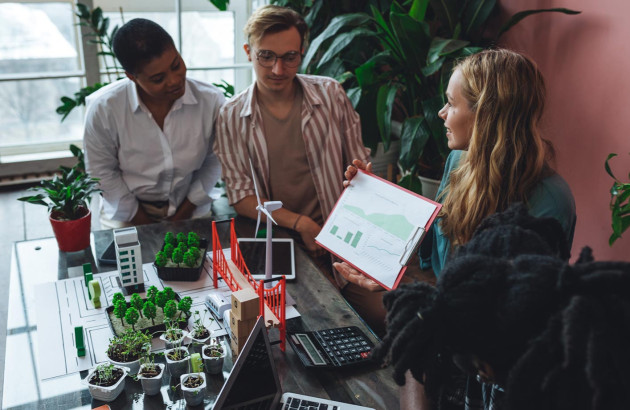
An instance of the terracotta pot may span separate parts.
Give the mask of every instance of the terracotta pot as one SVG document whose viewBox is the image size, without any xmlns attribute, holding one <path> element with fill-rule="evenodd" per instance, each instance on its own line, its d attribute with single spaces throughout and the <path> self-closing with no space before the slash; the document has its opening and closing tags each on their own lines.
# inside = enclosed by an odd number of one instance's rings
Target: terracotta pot
<svg viewBox="0 0 630 410">
<path fill-rule="evenodd" d="M 73 252 L 82 250 L 90 246 L 91 214 L 90 209 L 84 208 L 87 214 L 76 220 L 56 220 L 60 212 L 51 212 L 49 218 L 60 250 L 64 252 Z"/>
</svg>

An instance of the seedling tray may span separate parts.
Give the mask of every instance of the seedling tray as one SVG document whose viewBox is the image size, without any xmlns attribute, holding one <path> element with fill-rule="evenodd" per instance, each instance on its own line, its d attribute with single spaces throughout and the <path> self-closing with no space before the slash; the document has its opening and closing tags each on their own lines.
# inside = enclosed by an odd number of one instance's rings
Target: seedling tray
<svg viewBox="0 0 630 410">
<path fill-rule="evenodd" d="M 157 333 L 166 331 L 166 326 L 163 322 L 164 318 L 162 311 L 162 308 L 156 306 L 157 314 L 155 321 L 156 325 L 151 325 L 151 319 L 141 318 L 138 323 L 134 326 L 136 330 L 147 331 L 153 336 Z M 120 322 L 120 319 L 114 316 L 114 306 L 110 306 L 106 308 L 107 317 L 109 326 L 112 332 L 115 336 L 119 336 L 121 334 L 116 330 L 121 328 L 113 326 L 112 320 Z M 181 329 L 185 329 L 187 327 L 190 314 L 185 315 L 185 320 L 179 321 L 178 325 Z M 148 322 L 149 326 L 139 326 L 140 321 L 144 321 L 145 320 Z M 178 303 L 181 300 L 179 295 L 177 293 L 174 300 Z M 126 325 L 124 329 L 132 327 L 130 325 Z M 142 301 L 147 301 L 143 297 Z M 130 306 L 129 301 L 126 306 Z"/>
<path fill-rule="evenodd" d="M 165 281 L 197 281 L 199 278 L 203 269 L 208 247 L 208 241 L 205 239 L 200 239 L 200 244 L 199 248 L 201 253 L 200 263 L 198 267 L 186 267 L 183 263 L 178 267 L 159 267 L 154 264 L 159 278 Z M 164 246 L 163 244 L 162 249 L 163 251 Z"/>
</svg>

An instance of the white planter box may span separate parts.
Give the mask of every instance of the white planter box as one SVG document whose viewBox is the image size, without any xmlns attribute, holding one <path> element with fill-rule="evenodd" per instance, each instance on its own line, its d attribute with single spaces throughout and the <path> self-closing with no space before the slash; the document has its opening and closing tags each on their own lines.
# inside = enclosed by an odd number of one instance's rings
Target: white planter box
<svg viewBox="0 0 630 410">
<path fill-rule="evenodd" d="M 206 384 L 206 378 L 204 372 L 198 373 L 192 373 L 184 374 L 180 376 L 180 384 L 182 392 L 186 401 L 189 406 L 196 406 L 202 403 L 205 396 Z M 203 383 L 199 387 L 191 388 L 185 386 L 184 383 L 190 376 L 198 376 L 203 379 Z"/>
<path fill-rule="evenodd" d="M 154 365 L 160 369 L 160 375 L 153 377 L 146 377 L 139 373 L 137 377 L 141 382 L 143 390 L 147 395 L 154 395 L 159 393 L 161 389 L 162 382 L 162 378 L 164 374 L 165 366 L 164 364 L 159 363 Z M 144 366 L 144 365 L 140 366 L 140 372 Z"/>
<path fill-rule="evenodd" d="M 116 399 L 118 395 L 122 392 L 125 386 L 125 381 L 126 377 L 129 372 L 129 369 L 123 366 L 115 366 L 123 370 L 123 376 L 119 379 L 117 383 L 111 386 L 97 386 L 89 383 L 89 381 L 92 377 L 96 371 L 96 368 L 92 369 L 89 373 L 86 379 L 83 380 L 84 384 L 87 384 L 90 393 L 93 398 L 99 400 L 106 402 L 110 402 Z"/>
</svg>

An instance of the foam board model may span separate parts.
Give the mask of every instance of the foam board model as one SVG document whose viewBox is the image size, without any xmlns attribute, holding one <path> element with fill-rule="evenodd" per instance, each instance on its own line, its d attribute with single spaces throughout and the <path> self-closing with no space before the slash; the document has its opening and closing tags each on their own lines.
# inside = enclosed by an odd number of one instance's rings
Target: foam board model
<svg viewBox="0 0 630 410">
<path fill-rule="evenodd" d="M 128 227 L 113 230 L 117 264 L 121 285 L 128 294 L 135 292 L 144 292 L 144 279 L 142 265 L 142 260 L 141 247 L 138 238 L 136 227 Z"/>
</svg>

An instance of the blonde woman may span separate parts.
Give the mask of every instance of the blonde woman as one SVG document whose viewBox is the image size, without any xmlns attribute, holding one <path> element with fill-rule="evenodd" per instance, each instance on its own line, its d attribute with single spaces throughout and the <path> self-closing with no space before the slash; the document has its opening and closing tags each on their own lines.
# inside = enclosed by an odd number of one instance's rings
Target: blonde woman
<svg viewBox="0 0 630 410">
<path fill-rule="evenodd" d="M 545 87 L 543 77 L 533 61 L 521 54 L 503 49 L 483 51 L 465 58 L 455 66 L 446 93 L 447 102 L 438 114 L 444 121 L 449 147 L 452 151 L 447 160 L 437 199 L 444 205 L 429 240 L 430 249 L 424 244 L 423 268 L 431 268 L 438 275 L 452 250 L 468 241 L 479 224 L 484 218 L 496 212 L 505 210 L 511 203 L 524 202 L 533 216 L 554 218 L 560 221 L 570 247 L 572 241 L 576 219 L 574 198 L 568 185 L 552 168 L 553 146 L 540 135 L 540 123 L 545 103 Z M 356 173 L 356 168 L 366 168 L 362 162 L 355 160 L 345 173 L 349 181 Z M 349 266 L 338 266 L 344 276 L 357 272 L 350 272 Z M 355 283 L 360 279 L 352 274 L 351 278 Z M 361 278 L 361 283 L 367 286 L 365 279 Z"/>
<path fill-rule="evenodd" d="M 568 184 L 552 168 L 553 149 L 551 144 L 540 135 L 540 123 L 545 104 L 545 87 L 543 77 L 533 61 L 521 54 L 504 49 L 488 50 L 466 57 L 455 66 L 446 93 L 447 102 L 438 114 L 444 121 L 449 147 L 452 151 L 447 160 L 437 198 L 443 205 L 437 221 L 423 244 L 421 265 L 423 269 L 432 268 L 436 276 L 440 273 L 450 254 L 471 239 L 473 233 L 484 218 L 499 211 L 504 211 L 512 203 L 524 201 L 531 215 L 538 217 L 552 217 L 560 222 L 570 248 L 576 220 L 574 199 Z M 421 390 L 416 382 L 410 382 L 404 389 L 402 407 L 428 408 Z M 346 279 L 369 289 L 376 290 L 378 286 L 344 263 L 334 265 Z M 354 176 L 357 168 L 369 169 L 370 165 L 355 160 L 344 175 L 349 180 Z M 409 404 L 403 400 L 414 396 L 416 402 Z"/>
</svg>

